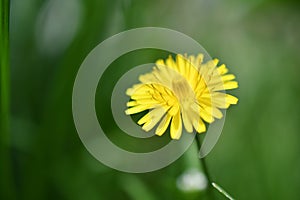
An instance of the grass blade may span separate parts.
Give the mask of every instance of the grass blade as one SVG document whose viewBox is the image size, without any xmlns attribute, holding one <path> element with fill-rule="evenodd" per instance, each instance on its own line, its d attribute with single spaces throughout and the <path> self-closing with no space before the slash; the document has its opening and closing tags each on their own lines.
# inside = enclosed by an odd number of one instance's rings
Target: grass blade
<svg viewBox="0 0 300 200">
<path fill-rule="evenodd" d="M 10 60 L 9 45 L 9 26 L 10 4 L 10 0 L 2 0 L 0 4 L 0 15 L 1 19 L 0 28 L 0 98 L 0 148 L 0 175 L 1 179 L 0 184 L 0 194 L 1 194 L 0 198 L 7 199 L 16 199 L 14 188 L 14 184 L 11 163 L 12 165 L 10 146 L 10 65 L 9 58 Z"/>
</svg>

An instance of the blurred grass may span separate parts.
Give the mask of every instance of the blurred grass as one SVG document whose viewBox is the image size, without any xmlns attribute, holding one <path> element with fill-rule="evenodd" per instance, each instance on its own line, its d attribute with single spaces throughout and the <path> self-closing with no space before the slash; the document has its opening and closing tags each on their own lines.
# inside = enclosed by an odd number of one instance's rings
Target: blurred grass
<svg viewBox="0 0 300 200">
<path fill-rule="evenodd" d="M 0 104 L 0 178 L 1 176 L 0 185 L 0 192 L 4 198 L 11 199 L 15 199 L 15 194 L 14 179 L 12 167 L 12 156 L 10 144 L 11 131 L 10 128 L 10 67 L 10 63 L 9 30 L 10 8 L 10 0 L 3 0 L 0 4 L 0 16 L 1 20 L 0 29 L 0 81 L 1 86 L 0 89 L 1 90 L 0 97 L 1 97 Z"/>
<path fill-rule="evenodd" d="M 60 5 L 60 1 L 25 0 L 12 2 L 11 17 L 11 110 L 11 148 L 14 157 L 13 170 L 18 199 L 166 199 L 205 199 L 205 193 L 188 194 L 178 190 L 176 186 L 176 178 L 188 168 L 199 165 L 194 146 L 181 158 L 170 166 L 155 172 L 143 174 L 125 174 L 108 168 L 97 161 L 87 152 L 80 141 L 73 124 L 71 105 L 72 86 L 78 69 L 85 56 L 100 42 L 112 35 L 130 28 L 146 26 L 160 26 L 180 31 L 192 37 L 205 47 L 212 57 L 218 57 L 237 77 L 241 88 L 231 92 L 239 97 L 239 104 L 229 109 L 221 138 L 207 159 L 212 178 L 236 199 L 298 199 L 300 180 L 299 115 L 300 107 L 298 103 L 300 91 L 298 74 L 300 62 L 299 54 L 300 30 L 298 23 L 300 18 L 298 1 L 263 0 L 251 1 L 222 0 L 202 1 L 191 0 L 185 1 L 140 1 L 134 0 L 92 1 L 66 1 L 70 5 L 77 2 L 81 9 L 80 13 L 72 13 L 72 9 L 63 12 L 53 9 L 55 4 Z M 112 64 L 106 73 L 108 86 L 97 89 L 96 105 L 98 117 L 110 116 L 108 95 L 119 75 L 139 63 L 154 61 L 159 57 L 164 57 L 165 53 L 148 50 L 134 52 L 121 58 Z M 56 54 L 50 54 L 45 45 L 42 49 L 38 44 L 41 38 L 47 39 L 42 30 L 51 30 L 43 17 L 48 18 L 55 17 L 56 23 L 64 23 L 59 19 L 77 14 L 80 18 L 79 26 L 74 36 L 68 36 L 73 39 L 61 49 L 62 43 L 58 40 L 49 40 L 57 50 Z M 111 138 L 123 148 L 130 143 L 130 147 L 139 146 L 137 141 L 126 139 L 122 136 L 118 137 L 119 131 L 114 124 L 107 121 L 107 129 L 112 131 Z M 53 38 L 59 38 L 66 30 L 60 29 Z M 155 148 L 162 144 L 156 143 L 147 147 Z M 0 199 L 7 199 L 1 191 Z M 223 197 L 216 195 L 218 200 Z"/>
</svg>

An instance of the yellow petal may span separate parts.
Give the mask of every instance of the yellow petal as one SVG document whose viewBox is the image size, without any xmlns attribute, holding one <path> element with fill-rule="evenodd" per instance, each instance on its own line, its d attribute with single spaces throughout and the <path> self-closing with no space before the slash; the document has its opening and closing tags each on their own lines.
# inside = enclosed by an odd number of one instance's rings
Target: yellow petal
<svg viewBox="0 0 300 200">
<path fill-rule="evenodd" d="M 160 82 L 166 86 L 169 85 L 170 79 L 170 74 L 169 67 L 165 66 L 166 65 L 161 65 L 158 63 L 156 63 L 157 69 L 156 67 L 153 71 L 154 74 L 155 72 L 155 76 L 160 77 L 162 77 L 158 80 L 162 81 Z"/>
<path fill-rule="evenodd" d="M 137 93 L 137 89 L 143 85 L 136 86 L 138 85 L 133 86 L 133 87 L 126 90 L 126 94 L 129 96 L 133 95 L 136 91 Z"/>
<path fill-rule="evenodd" d="M 149 131 L 156 125 L 166 112 L 165 111 L 162 107 L 160 107 L 152 110 L 138 121 L 138 124 L 144 124 L 142 128 L 143 130 L 148 131 Z"/>
<path fill-rule="evenodd" d="M 126 106 L 127 104 L 127 107 L 137 106 L 138 105 L 136 101 L 130 101 L 128 102 L 127 102 Z"/>
<path fill-rule="evenodd" d="M 206 121 L 206 122 L 211 123 L 215 120 L 214 119 L 212 115 L 212 111 L 211 107 L 203 105 L 200 105 L 203 107 L 201 107 L 197 104 L 193 104 L 191 107 L 194 112 L 199 113 L 201 118 Z"/>
<path fill-rule="evenodd" d="M 139 100 L 138 99 L 140 100 L 145 99 L 152 99 L 152 95 L 148 93 L 149 94 L 135 94 L 131 95 L 131 99 L 135 100 Z"/>
<path fill-rule="evenodd" d="M 191 66 L 190 64 L 190 77 L 187 81 L 189 82 L 192 87 L 192 89 L 194 89 L 195 90 L 197 85 L 200 78 L 201 77 L 197 68 L 192 64 Z"/>
<path fill-rule="evenodd" d="M 194 55 L 192 55 L 188 57 L 189 61 L 191 64 L 191 65 L 195 67 L 195 59 L 196 59 Z"/>
<path fill-rule="evenodd" d="M 129 96 L 134 95 L 143 95 L 147 93 L 149 91 L 154 89 L 148 88 L 150 87 L 146 84 L 139 84 L 134 86 L 133 87 L 126 90 L 126 94 Z"/>
<path fill-rule="evenodd" d="M 218 108 L 214 107 L 212 109 L 212 114 L 215 118 L 220 119 L 224 116 L 223 115 L 222 113 Z"/>
<path fill-rule="evenodd" d="M 161 66 L 165 66 L 164 60 L 162 59 L 160 59 L 156 61 L 156 65 Z"/>
<path fill-rule="evenodd" d="M 174 139 L 179 139 L 182 133 L 182 124 L 180 115 L 180 111 L 178 110 L 177 114 L 172 118 L 171 126 L 170 130 L 171 138 Z"/>
<path fill-rule="evenodd" d="M 213 98 L 212 101 L 212 105 L 219 108 L 224 109 L 228 108 L 230 104 L 227 104 L 225 99 L 219 98 Z"/>
<path fill-rule="evenodd" d="M 186 112 L 183 108 L 181 114 L 182 114 L 182 118 L 183 122 L 185 128 L 187 132 L 192 133 L 193 131 L 193 129 L 192 122 L 191 122 L 187 113 L 187 110 Z"/>
<path fill-rule="evenodd" d="M 168 127 L 172 117 L 171 115 L 167 113 L 163 119 L 160 123 L 156 130 L 155 134 L 160 136 L 163 135 L 163 134 L 166 130 Z"/>
<path fill-rule="evenodd" d="M 201 65 L 200 72 L 200 73 L 203 77 L 205 80 L 206 86 L 209 81 L 210 77 L 212 76 L 212 72 L 213 72 L 218 62 L 218 60 L 216 59 L 212 60 L 210 60 L 206 62 L 207 63 Z"/>
<path fill-rule="evenodd" d="M 223 82 L 228 81 L 234 80 L 235 78 L 235 76 L 233 74 L 230 74 L 222 76 L 222 78 Z"/>
<path fill-rule="evenodd" d="M 171 55 L 167 58 L 166 63 L 166 65 L 171 68 L 175 70 L 177 69 L 177 67 Z"/>
<path fill-rule="evenodd" d="M 183 125 L 187 132 L 193 132 L 194 127 L 198 133 L 207 131 L 205 122 L 211 123 L 216 119 L 222 118 L 223 114 L 220 109 L 228 108 L 232 104 L 236 104 L 239 99 L 231 95 L 227 95 L 223 90 L 233 89 L 238 87 L 238 83 L 234 81 L 235 76 L 231 74 L 227 74 L 228 70 L 224 64 L 217 67 L 219 60 L 215 59 L 209 61 L 203 64 L 203 53 L 196 56 L 190 56 L 178 54 L 174 60 L 170 55 L 165 61 L 161 59 L 157 61 L 151 72 L 140 76 L 139 79 L 142 83 L 135 85 L 127 90 L 126 94 L 130 96 L 131 101 L 127 103 L 127 107 L 126 114 L 133 114 L 147 110 L 151 110 L 137 122 L 139 123 L 146 132 L 150 130 L 159 124 L 155 131 L 156 135 L 162 135 L 167 129 L 170 123 L 170 134 L 172 139 L 179 139 L 182 133 Z M 186 79 L 190 87 L 193 91 L 187 92 L 183 95 L 179 95 L 182 90 L 177 90 L 173 88 L 173 83 L 179 76 Z"/>
<path fill-rule="evenodd" d="M 198 54 L 194 64 L 197 68 L 201 68 L 200 67 L 203 61 L 204 55 L 202 54 Z"/>
<path fill-rule="evenodd" d="M 211 123 L 215 120 L 214 119 L 212 115 L 212 110 L 207 108 L 208 109 L 201 109 L 200 111 L 200 115 L 203 120 L 209 123 Z"/>
<path fill-rule="evenodd" d="M 201 96 L 203 97 L 198 98 L 198 103 L 201 105 L 211 106 L 212 104 L 212 99 L 209 97 L 205 97 Z"/>
<path fill-rule="evenodd" d="M 138 105 L 139 104 L 141 105 L 144 104 L 148 105 L 146 104 L 151 105 L 156 104 L 156 105 L 164 102 L 160 102 L 152 98 L 138 99 L 135 98 Z"/>
<path fill-rule="evenodd" d="M 229 89 L 233 89 L 238 88 L 238 82 L 236 81 L 228 81 L 230 82 L 225 82 L 224 85 L 224 89 L 228 90 Z"/>
<path fill-rule="evenodd" d="M 179 54 L 176 56 L 176 63 L 178 68 L 178 72 L 183 75 L 184 73 L 185 75 L 185 61 L 183 55 Z"/>
<path fill-rule="evenodd" d="M 129 115 L 141 112 L 152 108 L 154 106 L 150 105 L 152 106 L 146 105 L 137 105 L 139 106 L 132 107 L 126 110 L 125 112 L 128 116 Z"/>
<path fill-rule="evenodd" d="M 220 65 L 218 68 L 217 68 L 220 75 L 224 75 L 225 74 L 228 72 L 228 69 L 227 69 L 225 64 Z"/>
<path fill-rule="evenodd" d="M 155 82 L 156 79 L 155 78 L 152 73 L 147 73 L 149 74 L 140 75 L 139 78 L 140 81 L 145 84 L 153 82 Z"/>
<path fill-rule="evenodd" d="M 219 91 L 233 89 L 238 88 L 238 82 L 236 81 L 227 81 L 229 82 L 224 82 L 224 84 L 217 85 L 217 86 L 213 88 L 213 91 Z"/>
<path fill-rule="evenodd" d="M 219 63 L 219 59 L 216 58 L 214 59 L 213 60 L 215 66 Z"/>
<path fill-rule="evenodd" d="M 238 98 L 229 94 L 226 94 L 226 98 L 225 96 L 226 100 L 226 103 L 231 104 L 237 104 L 238 100 Z"/>
<path fill-rule="evenodd" d="M 168 112 L 171 116 L 173 116 L 177 114 L 178 111 L 179 113 L 179 105 L 178 104 L 174 104 L 176 105 L 172 106 Z"/>
<path fill-rule="evenodd" d="M 197 118 L 199 119 L 194 119 L 193 121 L 193 125 L 195 129 L 198 133 L 201 133 L 206 131 L 206 128 L 205 123 L 200 119 L 202 118 Z"/>
<path fill-rule="evenodd" d="M 161 67 L 160 71 L 159 71 L 156 69 L 155 68 L 152 72 L 156 79 L 156 82 L 164 85 L 168 85 L 169 83 L 169 79 L 168 81 L 169 77 L 167 76 L 169 76 L 168 72 L 164 70 L 166 72 L 161 71 L 165 68 L 167 67 Z"/>
</svg>

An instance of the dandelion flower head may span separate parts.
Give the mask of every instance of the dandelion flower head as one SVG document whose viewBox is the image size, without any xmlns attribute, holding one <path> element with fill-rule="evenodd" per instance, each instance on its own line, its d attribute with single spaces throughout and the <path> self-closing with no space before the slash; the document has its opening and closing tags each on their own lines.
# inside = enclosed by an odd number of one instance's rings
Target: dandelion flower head
<svg viewBox="0 0 300 200">
<path fill-rule="evenodd" d="M 210 60 L 204 63 L 203 61 L 204 57 L 203 54 L 189 56 L 178 54 L 174 60 L 171 55 L 165 60 L 160 59 L 156 61 L 156 65 L 151 72 L 139 76 L 140 83 L 132 86 L 131 88 L 127 89 L 126 93 L 131 99 L 127 104 L 128 109 L 124 112 L 129 115 L 138 113 L 149 110 L 137 123 L 143 127 L 141 128 L 147 132 L 156 127 L 155 134 L 159 136 L 164 134 L 170 125 L 170 135 L 172 139 L 178 139 L 182 136 L 183 126 L 187 132 L 191 133 L 195 130 L 198 134 L 206 131 L 206 123 L 212 123 L 215 119 L 219 119 L 223 117 L 221 109 L 226 109 L 232 104 L 237 104 L 238 100 L 236 97 L 225 93 L 226 90 L 234 89 L 239 86 L 233 74 L 228 74 L 228 69 L 224 64 L 218 65 L 218 59 Z"/>
</svg>

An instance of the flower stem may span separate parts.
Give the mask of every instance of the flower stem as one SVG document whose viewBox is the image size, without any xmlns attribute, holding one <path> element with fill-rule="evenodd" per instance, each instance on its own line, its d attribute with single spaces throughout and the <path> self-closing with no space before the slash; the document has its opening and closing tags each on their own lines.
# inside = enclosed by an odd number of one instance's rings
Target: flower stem
<svg viewBox="0 0 300 200">
<path fill-rule="evenodd" d="M 212 188 L 213 190 L 212 186 L 212 182 L 211 177 L 209 173 L 205 158 L 203 157 L 204 158 L 200 158 L 200 162 L 204 173 L 206 176 L 208 183 L 208 190 L 207 188 L 208 195 L 212 200 L 215 199 L 213 193 Z M 196 134 L 196 141 L 198 149 L 200 150 L 201 146 L 201 139 L 199 135 L 200 134 Z"/>
<path fill-rule="evenodd" d="M 12 170 L 11 163 L 11 154 L 9 142 L 10 132 L 10 71 L 10 67 L 9 60 L 10 56 L 9 51 L 9 26 L 10 4 L 10 0 L 1 0 L 0 7 L 0 15 L 1 19 L 0 28 L 0 92 L 0 110 L 0 164 L 0 175 L 1 179 L 0 184 L 0 198 L 7 199 L 15 199 L 15 196 Z"/>
<path fill-rule="evenodd" d="M 234 200 L 234 198 L 227 193 L 224 189 L 217 184 L 213 182 L 212 185 L 214 188 L 215 188 L 222 194 L 227 198 L 230 200 Z"/>
</svg>

